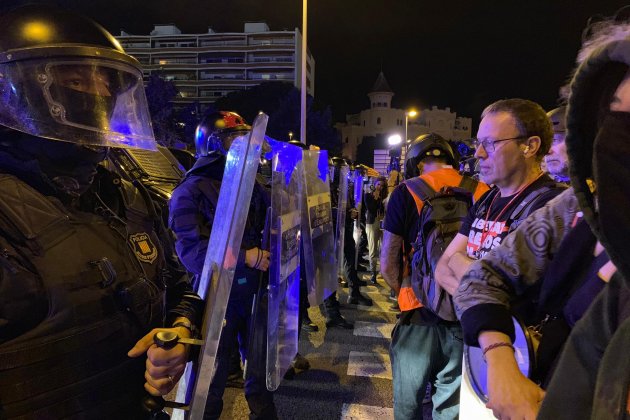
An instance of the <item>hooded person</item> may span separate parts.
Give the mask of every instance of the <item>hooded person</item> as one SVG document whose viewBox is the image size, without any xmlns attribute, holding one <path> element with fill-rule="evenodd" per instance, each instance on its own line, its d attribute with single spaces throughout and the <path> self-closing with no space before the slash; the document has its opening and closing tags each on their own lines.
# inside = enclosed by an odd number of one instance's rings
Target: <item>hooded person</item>
<svg viewBox="0 0 630 420">
<path fill-rule="evenodd" d="M 607 20 L 593 25 L 591 37 L 585 42 L 578 58 L 580 64 L 571 82 L 567 116 L 567 149 L 570 159 L 570 175 L 577 199 L 585 218 L 617 268 L 608 285 L 598 296 L 586 314 L 573 329 L 549 386 L 538 417 L 550 419 L 624 418 L 630 415 L 629 393 L 630 375 L 630 359 L 627 354 L 630 343 L 630 257 L 626 240 L 630 235 L 630 170 L 627 164 L 630 156 L 630 23 Z M 594 182 L 596 194 L 590 188 Z"/>
</svg>

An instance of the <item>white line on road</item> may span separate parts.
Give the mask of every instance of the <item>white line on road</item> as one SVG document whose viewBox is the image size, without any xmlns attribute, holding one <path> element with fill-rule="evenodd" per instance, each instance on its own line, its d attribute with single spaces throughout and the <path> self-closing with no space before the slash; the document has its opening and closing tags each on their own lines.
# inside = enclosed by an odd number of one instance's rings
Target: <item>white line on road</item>
<svg viewBox="0 0 630 420">
<path fill-rule="evenodd" d="M 392 375 L 391 364 L 389 354 L 385 353 L 364 352 L 350 351 L 349 356 L 347 375 L 350 376 L 360 376 L 373 378 L 392 379 Z"/>
<path fill-rule="evenodd" d="M 393 328 L 394 328 L 395 324 L 391 323 L 380 323 L 360 321 L 355 321 L 353 334 L 356 336 L 372 337 L 390 339 Z"/>
<path fill-rule="evenodd" d="M 389 420 L 394 418 L 393 413 L 393 408 L 380 407 L 355 404 L 343 404 L 341 416 L 341 420 Z"/>
</svg>

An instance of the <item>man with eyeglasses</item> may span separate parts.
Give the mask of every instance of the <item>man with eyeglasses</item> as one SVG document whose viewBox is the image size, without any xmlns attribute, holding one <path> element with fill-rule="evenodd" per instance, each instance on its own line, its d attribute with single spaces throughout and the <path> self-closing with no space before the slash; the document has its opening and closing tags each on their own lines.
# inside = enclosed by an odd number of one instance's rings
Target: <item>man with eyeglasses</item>
<svg viewBox="0 0 630 420">
<path fill-rule="evenodd" d="M 480 179 L 487 184 L 492 184 L 493 188 L 472 207 L 458 234 L 447 248 L 439 262 L 435 274 L 438 283 L 451 295 L 455 293 L 464 274 L 472 262 L 483 257 L 486 253 L 500 245 L 507 235 L 515 229 L 523 219 L 561 192 L 563 188 L 541 170 L 540 163 L 549 150 L 553 136 L 553 130 L 549 119 L 540 105 L 525 99 L 507 99 L 495 102 L 484 110 L 477 137 L 473 142 L 476 149 L 475 156 L 479 161 Z M 491 322 L 493 313 L 484 311 L 482 305 L 478 310 L 466 312 L 461 319 L 462 324 Z M 479 345 L 484 349 L 493 350 L 494 337 L 484 335 L 469 337 L 466 327 L 464 341 L 472 345 Z M 481 330 L 492 330 L 488 324 Z M 492 358 L 492 350 L 486 355 Z"/>
</svg>

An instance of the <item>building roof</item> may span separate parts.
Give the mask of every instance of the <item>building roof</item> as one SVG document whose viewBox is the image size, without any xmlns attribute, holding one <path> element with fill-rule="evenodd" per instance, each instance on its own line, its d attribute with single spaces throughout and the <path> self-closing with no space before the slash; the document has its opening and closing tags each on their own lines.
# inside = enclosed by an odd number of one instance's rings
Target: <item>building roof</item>
<svg viewBox="0 0 630 420">
<path fill-rule="evenodd" d="M 393 92 L 388 83 L 382 71 L 381 71 L 371 91 L 372 92 L 389 92 L 393 93 Z"/>
</svg>

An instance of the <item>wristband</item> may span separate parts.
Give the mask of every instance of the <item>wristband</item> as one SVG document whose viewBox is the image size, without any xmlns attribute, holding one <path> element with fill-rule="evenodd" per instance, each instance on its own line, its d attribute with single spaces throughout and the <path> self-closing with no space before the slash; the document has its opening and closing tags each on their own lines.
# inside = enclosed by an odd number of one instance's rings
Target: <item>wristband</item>
<svg viewBox="0 0 630 420">
<path fill-rule="evenodd" d="M 511 348 L 514 353 L 515 351 L 514 347 L 511 343 L 503 342 L 498 342 L 489 345 L 483 349 L 482 355 L 485 362 L 486 361 L 487 363 L 486 357 L 486 353 L 491 350 L 501 347 L 507 347 Z"/>
</svg>

